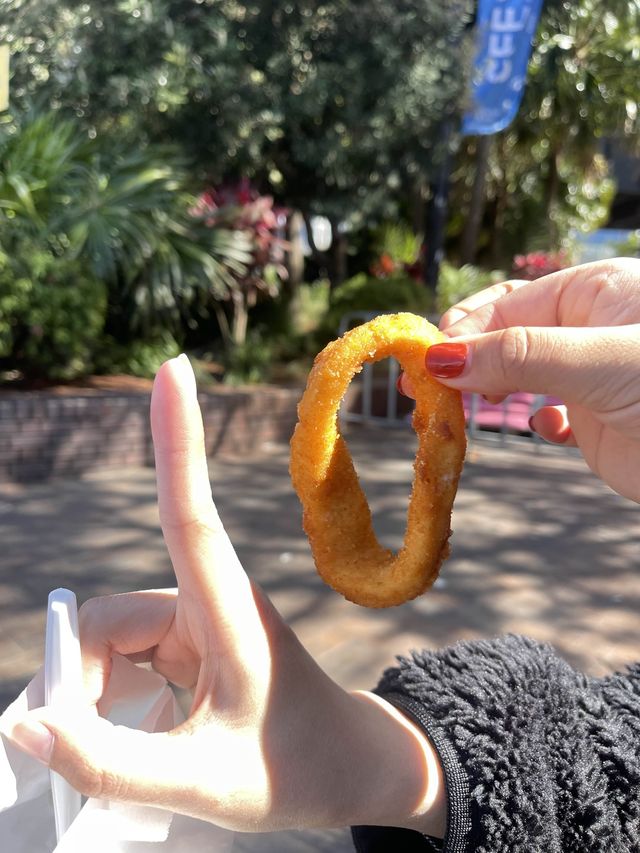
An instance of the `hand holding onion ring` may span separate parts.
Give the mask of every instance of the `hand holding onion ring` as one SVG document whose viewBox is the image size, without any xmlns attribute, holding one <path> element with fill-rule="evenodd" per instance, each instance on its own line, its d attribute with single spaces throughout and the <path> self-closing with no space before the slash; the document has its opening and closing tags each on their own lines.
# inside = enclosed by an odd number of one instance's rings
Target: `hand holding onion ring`
<svg viewBox="0 0 640 853">
<path fill-rule="evenodd" d="M 445 340 L 437 328 L 423 318 L 407 313 L 380 316 L 350 331 L 329 345 L 317 356 L 298 408 L 299 418 L 291 443 L 291 479 L 303 506 L 303 526 L 309 538 L 316 566 L 323 580 L 349 600 L 367 607 L 386 607 L 401 604 L 419 595 L 432 585 L 448 552 L 451 512 L 466 448 L 464 416 L 460 393 L 445 387 L 427 374 L 424 368 L 425 350 L 432 344 Z M 381 546 L 375 536 L 369 506 L 359 483 L 347 445 L 338 432 L 337 415 L 339 404 L 352 378 L 366 362 L 372 362 L 395 356 L 413 385 L 416 401 L 413 423 L 419 442 L 403 547 L 397 554 Z"/>
</svg>

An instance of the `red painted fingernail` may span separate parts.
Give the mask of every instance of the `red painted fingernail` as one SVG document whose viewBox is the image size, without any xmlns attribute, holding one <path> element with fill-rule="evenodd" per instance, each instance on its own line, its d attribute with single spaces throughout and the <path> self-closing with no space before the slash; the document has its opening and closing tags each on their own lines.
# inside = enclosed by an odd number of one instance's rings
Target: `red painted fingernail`
<svg viewBox="0 0 640 853">
<path fill-rule="evenodd" d="M 532 432 L 536 432 L 536 430 L 534 424 L 533 425 L 534 416 L 531 416 L 528 421 L 528 426 L 530 431 Z"/>
<path fill-rule="evenodd" d="M 426 358 L 426 369 L 435 377 L 441 379 L 452 379 L 461 375 L 467 362 L 469 348 L 467 344 L 461 343 L 446 342 L 432 345 L 427 351 Z"/>
<path fill-rule="evenodd" d="M 558 443 L 566 443 L 569 439 L 573 437 L 573 433 L 571 428 L 567 427 L 558 437 Z"/>
<path fill-rule="evenodd" d="M 402 384 L 402 374 L 400 374 L 397 379 L 396 384 L 396 388 L 398 392 L 399 393 L 404 396 L 406 396 L 403 389 Z"/>
</svg>

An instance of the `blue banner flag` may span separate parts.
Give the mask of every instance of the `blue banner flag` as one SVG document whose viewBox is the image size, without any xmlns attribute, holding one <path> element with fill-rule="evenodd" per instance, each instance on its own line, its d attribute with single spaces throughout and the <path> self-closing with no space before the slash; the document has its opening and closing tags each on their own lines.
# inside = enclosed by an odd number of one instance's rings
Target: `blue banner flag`
<svg viewBox="0 0 640 853">
<path fill-rule="evenodd" d="M 483 135 L 495 133 L 505 128 L 515 117 L 521 101 L 527 73 L 527 67 L 531 52 L 532 40 L 537 27 L 543 0 L 480 0 L 477 21 L 477 50 L 474 66 L 471 95 L 472 104 L 463 119 L 462 133 L 466 135 L 478 134 Z"/>
</svg>

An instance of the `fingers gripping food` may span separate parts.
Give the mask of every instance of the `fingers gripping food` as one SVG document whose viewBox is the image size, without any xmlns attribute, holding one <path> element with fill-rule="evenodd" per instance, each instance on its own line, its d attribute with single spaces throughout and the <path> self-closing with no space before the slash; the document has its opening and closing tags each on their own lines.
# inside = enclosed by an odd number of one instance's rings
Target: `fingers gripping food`
<svg viewBox="0 0 640 853">
<path fill-rule="evenodd" d="M 460 393 L 445 387 L 425 373 L 424 359 L 427 346 L 445 339 L 436 327 L 414 314 L 383 315 L 350 331 L 326 347 L 317 357 L 298 408 L 299 418 L 291 443 L 291 479 L 303 506 L 303 522 L 320 576 L 333 588 L 355 603 L 371 607 L 385 607 L 400 604 L 417 596 L 431 586 L 448 551 L 451 512 L 466 447 L 463 410 Z M 417 402 L 412 422 L 419 441 L 403 548 L 396 554 L 382 547 L 375 537 L 369 505 L 361 488 L 347 445 L 338 432 L 337 414 L 340 402 L 352 378 L 366 362 L 374 362 L 391 356 L 396 358 L 411 381 Z"/>
</svg>

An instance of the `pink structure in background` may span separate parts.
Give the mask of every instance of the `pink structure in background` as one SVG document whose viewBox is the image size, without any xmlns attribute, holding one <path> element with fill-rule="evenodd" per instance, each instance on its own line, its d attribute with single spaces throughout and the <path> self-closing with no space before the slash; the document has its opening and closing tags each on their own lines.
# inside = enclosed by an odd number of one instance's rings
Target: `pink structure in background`
<svg viewBox="0 0 640 853">
<path fill-rule="evenodd" d="M 557 405 L 561 402 L 555 398 L 521 392 L 517 392 L 508 396 L 503 403 L 495 405 L 489 403 L 480 395 L 463 394 L 463 401 L 466 419 L 473 429 L 481 429 L 507 433 L 524 434 L 530 434 L 529 419 L 536 410 L 544 405 Z"/>
</svg>

